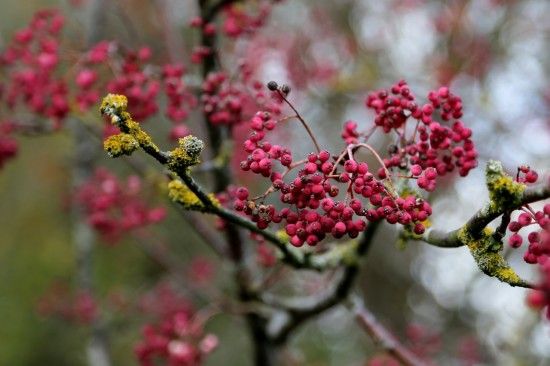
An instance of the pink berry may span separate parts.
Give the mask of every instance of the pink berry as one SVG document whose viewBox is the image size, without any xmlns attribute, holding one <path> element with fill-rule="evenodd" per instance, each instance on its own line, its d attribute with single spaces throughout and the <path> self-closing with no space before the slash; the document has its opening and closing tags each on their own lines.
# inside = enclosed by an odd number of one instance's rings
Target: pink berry
<svg viewBox="0 0 550 366">
<path fill-rule="evenodd" d="M 412 175 L 415 176 L 419 176 L 422 172 L 422 167 L 420 165 L 416 164 L 414 165 L 412 165 L 410 170 Z"/>
<path fill-rule="evenodd" d="M 523 241 L 522 237 L 518 234 L 516 233 L 512 235 L 511 235 L 509 239 L 509 245 L 514 248 L 516 248 L 520 247 Z"/>
</svg>

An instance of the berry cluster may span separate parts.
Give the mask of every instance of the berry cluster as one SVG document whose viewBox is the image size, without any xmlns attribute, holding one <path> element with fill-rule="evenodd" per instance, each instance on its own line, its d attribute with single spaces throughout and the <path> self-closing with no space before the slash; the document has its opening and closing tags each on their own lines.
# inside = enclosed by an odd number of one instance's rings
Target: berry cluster
<svg viewBox="0 0 550 366">
<path fill-rule="evenodd" d="M 528 303 L 533 307 L 538 309 L 542 309 L 546 307 L 546 316 L 550 321 L 550 261 L 549 256 L 546 256 L 544 260 L 540 264 L 541 273 L 542 277 L 541 280 L 536 288 L 530 292 L 527 298 Z M 541 233 L 541 242 L 543 242 L 547 251 L 550 246 L 550 232 L 547 230 Z"/>
<path fill-rule="evenodd" d="M 44 317 L 55 317 L 63 319 L 65 321 L 80 324 L 87 325 L 91 324 L 96 317 L 98 312 L 98 306 L 95 300 L 89 292 L 80 291 L 75 293 L 65 283 L 56 282 L 50 286 L 44 294 L 39 299 L 37 303 L 37 312 Z"/>
<path fill-rule="evenodd" d="M 227 75 L 223 72 L 216 72 L 208 75 L 202 86 L 202 97 L 203 109 L 208 117 L 208 121 L 214 125 L 231 125 L 236 124 L 242 121 L 243 100 L 245 96 L 241 89 L 236 87 L 228 80 Z"/>
<path fill-rule="evenodd" d="M 150 208 L 142 197 L 142 182 L 137 176 L 130 176 L 126 183 L 121 182 L 113 175 L 105 169 L 98 169 L 93 176 L 78 189 L 76 199 L 85 207 L 88 223 L 101 234 L 104 239 L 113 243 L 119 240 L 123 234 L 160 221 L 165 217 L 165 209 L 162 207 Z"/>
<path fill-rule="evenodd" d="M 538 308 L 542 308 L 550 305 L 550 203 L 546 203 L 540 210 L 535 210 L 529 205 L 522 206 L 519 210 L 520 212 L 516 219 L 512 221 L 508 224 L 508 230 L 512 233 L 509 237 L 508 242 L 512 248 L 518 248 L 522 246 L 524 238 L 519 232 L 525 228 L 530 228 L 531 230 L 527 236 L 528 246 L 524 256 L 525 263 L 534 264 L 538 264 L 542 273 L 542 280 L 536 290 L 531 292 L 528 298 L 528 302 L 534 307 Z M 527 184 L 535 183 L 538 179 L 538 173 L 527 166 L 524 165 L 519 167 L 516 177 L 516 182 Z M 548 307 L 547 316 L 550 320 L 550 307 Z"/>
<path fill-rule="evenodd" d="M 189 135 L 190 131 L 184 123 L 191 110 L 197 106 L 198 102 L 196 97 L 190 90 L 184 79 L 186 71 L 182 64 L 169 64 L 160 65 L 161 73 L 154 72 L 160 67 L 149 63 L 151 52 L 149 48 L 144 47 L 136 51 L 114 52 L 116 45 L 112 44 L 109 56 L 118 67 L 115 77 L 104 88 L 113 93 L 123 94 L 127 96 L 129 100 L 130 111 L 135 118 L 143 120 L 156 114 L 160 109 L 159 100 L 166 97 L 165 115 L 173 123 L 168 137 L 173 140 Z M 97 55 L 96 48 L 89 52 Z M 103 46 L 107 42 L 103 42 L 98 45 Z"/>
<path fill-rule="evenodd" d="M 360 133 L 357 130 L 358 126 L 356 122 L 350 120 L 344 123 L 344 128 L 343 128 L 341 136 L 345 143 L 348 144 L 355 144 L 359 142 Z"/>
<path fill-rule="evenodd" d="M 196 98 L 183 81 L 183 77 L 185 74 L 185 69 L 182 65 L 172 64 L 167 64 L 163 66 L 162 77 L 163 88 L 167 99 L 166 115 L 174 124 L 170 134 L 170 139 L 177 141 L 177 139 L 188 135 L 191 133 L 182 122 L 186 120 L 189 114 L 189 111 L 193 109 L 197 106 L 198 102 Z"/>
<path fill-rule="evenodd" d="M 182 123 L 187 117 L 190 110 L 197 106 L 197 100 L 183 80 L 185 69 L 179 65 L 165 64 L 158 67 L 150 63 L 152 52 L 147 46 L 136 50 L 123 49 L 114 42 L 102 41 L 93 46 L 78 59 L 71 69 L 76 71 L 73 77 L 74 89 L 69 87 L 65 78 L 58 76 L 61 63 L 59 48 L 59 41 L 63 24 L 63 17 L 56 11 L 49 10 L 38 12 L 27 27 L 17 32 L 8 46 L 0 55 L 0 69 L 4 75 L 4 81 L 0 86 L 0 101 L 6 104 L 9 109 L 13 110 L 21 105 L 38 117 L 45 117 L 52 120 L 54 129 L 59 127 L 68 114 L 71 103 L 75 103 L 81 111 L 86 111 L 98 103 L 106 88 L 109 92 L 125 94 L 130 99 L 131 113 L 138 119 L 143 120 L 159 112 L 159 99 L 165 96 L 167 100 L 165 114 L 174 123 L 169 136 L 175 140 L 190 133 Z M 1 154 L 3 161 L 13 155 L 14 147 L 13 141 L 2 134 Z M 106 137 L 116 132 L 106 126 L 104 133 Z"/>
<path fill-rule="evenodd" d="M 258 264 L 262 266 L 267 268 L 275 266 L 277 262 L 277 258 L 274 251 L 273 247 L 269 245 L 264 242 L 260 242 L 256 250 L 257 259 Z"/>
<path fill-rule="evenodd" d="M 99 77 L 98 68 L 105 64 L 105 63 L 114 52 L 117 46 L 112 42 L 102 41 L 93 46 L 83 57 L 79 66 L 80 66 L 75 78 L 75 83 L 78 89 L 75 99 L 81 111 L 86 111 L 97 103 L 100 97 L 102 91 L 103 85 L 98 85 L 100 80 Z"/>
<path fill-rule="evenodd" d="M 354 150 L 364 147 L 360 144 L 350 144 L 339 157 L 335 157 L 326 150 L 309 154 L 305 160 L 293 161 L 291 149 L 266 141 L 266 133 L 276 128 L 279 122 L 268 112 L 259 112 L 248 122 L 251 132 L 244 144 L 244 149 L 248 154 L 247 159 L 241 162 L 241 169 L 270 178 L 272 185 L 266 193 L 256 198 L 249 197 L 249 191 L 244 187 L 239 188 L 235 193 L 234 209 L 248 215 L 260 229 L 266 228 L 272 223 L 282 223 L 294 246 L 315 245 L 328 234 L 338 239 L 346 235 L 355 238 L 367 227 L 367 221 L 375 221 L 383 219 L 392 224 L 399 223 L 408 227 L 417 234 L 422 234 L 425 229 L 423 223 L 432 212 L 430 205 L 425 201 L 411 193 L 403 192 L 399 195 L 392 186 L 386 167 L 382 166 L 383 176 L 379 172 L 380 180 L 370 171 L 367 163 L 355 161 Z M 285 207 L 279 210 L 272 204 L 265 204 L 264 199 L 274 191 L 279 191 L 279 200 Z M 355 134 L 356 125 L 349 121 L 345 130 L 349 132 L 345 139 Z M 288 173 L 297 167 L 301 167 L 294 178 L 285 183 Z M 434 170 L 427 170 L 423 179 L 431 181 Z M 274 170 L 277 163 L 286 168 L 284 174 Z M 270 90 L 278 90 L 277 84 L 272 82 L 267 85 Z M 341 192 L 346 194 L 345 199 L 337 199 Z"/>
<path fill-rule="evenodd" d="M 143 339 L 135 346 L 135 353 L 141 366 L 149 366 L 156 365 L 158 361 L 163 360 L 167 365 L 176 366 L 194 366 L 202 363 L 204 357 L 213 351 L 218 346 L 218 338 L 214 335 L 204 333 L 202 319 L 196 316 L 187 300 L 177 295 L 169 286 L 161 286 L 146 297 L 152 306 L 148 312 L 156 315 L 160 318 L 160 322 L 154 325 L 150 324 L 146 325 L 143 330 Z"/>
<path fill-rule="evenodd" d="M 56 73 L 59 62 L 59 43 L 60 35 L 64 22 L 64 17 L 54 10 L 45 10 L 35 14 L 29 26 L 17 32 L 6 49 L 0 55 L 0 65 L 5 73 L 1 97 L 8 108 L 12 110 L 21 104 L 38 116 L 52 119 L 57 127 L 69 111 L 68 90 L 66 83 Z"/>
<path fill-rule="evenodd" d="M 374 110 L 376 114 L 374 123 L 386 133 L 394 130 L 400 136 L 399 145 L 393 145 L 388 149 L 389 157 L 383 160 L 387 169 L 398 168 L 405 171 L 409 168 L 410 176 L 418 179 L 418 186 L 428 191 L 434 191 L 436 178 L 453 171 L 457 168 L 460 176 L 466 176 L 470 170 L 477 166 L 477 152 L 471 138 L 472 131 L 459 120 L 462 116 L 462 102 L 461 98 L 451 93 L 447 87 L 442 87 L 435 91 L 429 92 L 428 97 L 429 103 L 419 106 L 416 102 L 416 98 L 410 90 L 406 82 L 402 80 L 392 86 L 390 90 L 383 90 L 369 95 L 366 101 L 366 106 Z M 355 131 L 351 126 L 347 126 L 344 138 L 357 138 Z M 407 137 L 407 122 L 411 119 L 416 120 L 412 134 Z"/>
<path fill-rule="evenodd" d="M 216 272 L 216 268 L 214 263 L 206 257 L 196 256 L 191 261 L 189 265 L 188 275 L 193 285 L 201 286 L 206 285 L 211 283 L 214 277 Z"/>
<path fill-rule="evenodd" d="M 550 242 L 546 242 L 547 237 L 543 234 L 550 230 L 550 203 L 544 206 L 541 210 L 537 211 L 533 209 L 530 205 L 525 205 L 519 209 L 521 212 L 516 220 L 511 221 L 508 225 L 508 229 L 512 234 L 509 238 L 509 243 L 512 248 L 519 248 L 523 243 L 523 238 L 519 233 L 523 228 L 535 226 L 537 229 L 529 233 L 527 237 L 529 245 L 523 259 L 528 263 L 532 264 L 539 263 L 546 261 L 545 257 L 550 257 Z M 522 183 L 536 183 L 538 175 L 535 171 L 526 166 L 522 166 L 518 168 L 518 173 L 516 177 L 516 181 Z"/>
<path fill-rule="evenodd" d="M 246 35 L 252 34 L 264 25 L 271 12 L 272 7 L 271 3 L 281 1 L 279 0 L 262 0 L 253 6 L 257 8 L 254 15 L 253 13 L 254 9 L 250 9 L 242 4 L 230 4 L 224 7 L 223 14 L 225 17 L 221 29 L 222 33 L 231 38 L 237 38 Z M 210 22 L 206 22 L 198 16 L 191 19 L 190 26 L 199 29 L 205 36 L 214 36 L 218 31 L 215 24 Z M 199 45 L 194 51 L 197 57 L 203 57 L 210 52 Z"/>
<path fill-rule="evenodd" d="M 280 101 L 270 98 L 262 89 L 262 84 L 252 79 L 244 65 L 241 69 L 242 81 L 240 82 L 231 81 L 224 72 L 213 72 L 208 75 L 202 86 L 202 95 L 203 111 L 208 116 L 208 121 L 214 125 L 225 125 L 230 126 L 238 124 L 253 114 L 256 109 L 260 106 L 276 114 L 280 112 Z"/>
<path fill-rule="evenodd" d="M 109 81 L 107 85 L 107 89 L 110 93 L 126 95 L 128 99 L 131 107 L 130 112 L 134 118 L 141 121 L 157 113 L 158 109 L 156 98 L 160 91 L 160 82 L 146 72 L 145 63 L 150 58 L 151 54 L 149 48 L 142 48 L 136 52 L 128 51 L 124 56 L 120 65 L 120 68 L 114 78 Z"/>
<path fill-rule="evenodd" d="M 264 0 L 259 3 L 257 14 L 252 14 L 246 10 L 243 6 L 233 4 L 225 8 L 224 11 L 225 18 L 223 22 L 222 29 L 223 33 L 229 37 L 233 38 L 237 38 L 245 34 L 251 34 L 253 33 L 264 25 L 265 21 L 269 16 L 271 12 L 271 0 Z"/>
<path fill-rule="evenodd" d="M 161 74 L 154 72 L 157 67 L 148 63 L 151 57 L 151 50 L 147 47 L 142 47 L 136 51 L 128 50 L 122 52 L 114 42 L 101 41 L 87 52 L 80 64 L 80 68 L 76 77 L 76 85 L 80 88 L 75 98 L 82 111 L 98 103 L 100 93 L 106 89 L 112 92 L 126 95 L 130 102 L 130 111 L 134 117 L 143 120 L 159 112 L 159 99 L 165 96 L 167 101 L 165 110 L 165 114 L 173 123 L 169 136 L 173 141 L 190 134 L 189 130 L 182 122 L 187 119 L 190 110 L 197 106 L 197 99 L 191 92 L 183 79 L 186 70 L 182 65 L 174 64 L 163 64 Z M 111 65 L 116 65 L 115 77 L 104 86 L 99 77 L 100 69 L 108 59 Z M 106 127 L 105 137 L 117 132 Z"/>
<path fill-rule="evenodd" d="M 193 366 L 201 364 L 205 356 L 212 352 L 218 346 L 218 340 L 216 336 L 209 334 L 203 337 L 203 330 L 195 328 L 192 323 L 191 315 L 186 312 L 179 312 L 164 320 L 157 326 L 149 325 L 144 328 L 143 332 L 143 340 L 136 346 L 135 353 L 141 366 L 152 366 L 156 364 L 156 360 L 165 360 L 167 365 L 174 366 Z"/>
<path fill-rule="evenodd" d="M 248 154 L 247 159 L 241 162 L 240 166 L 243 171 L 250 171 L 256 174 L 260 174 L 265 177 L 271 177 L 273 183 L 280 175 L 272 176 L 273 161 L 278 161 L 283 167 L 290 167 L 293 161 L 292 154 L 290 150 L 279 145 L 264 141 L 267 131 L 273 130 L 276 126 L 278 122 L 272 118 L 272 114 L 268 112 L 257 112 L 250 121 L 249 126 L 252 130 L 248 138 L 244 142 L 244 149 Z"/>
</svg>

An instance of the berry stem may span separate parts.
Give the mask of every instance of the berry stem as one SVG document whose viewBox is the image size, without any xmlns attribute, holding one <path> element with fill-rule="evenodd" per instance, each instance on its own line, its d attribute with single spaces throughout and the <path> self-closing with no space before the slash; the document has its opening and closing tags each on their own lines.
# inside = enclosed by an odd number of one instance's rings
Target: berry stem
<svg viewBox="0 0 550 366">
<path fill-rule="evenodd" d="M 281 178 L 282 179 L 295 168 L 307 162 L 309 160 L 305 159 L 303 159 L 292 163 L 282 175 Z M 256 200 L 265 198 L 267 196 L 271 193 L 275 191 L 275 188 L 272 184 L 264 193 L 251 199 L 252 201 L 256 201 Z"/>
<path fill-rule="evenodd" d="M 391 174 L 387 168 L 379 154 L 376 151 L 373 147 L 366 143 L 361 143 L 354 146 L 360 147 L 363 147 L 370 151 L 380 164 L 386 175 L 386 180 L 391 189 L 391 190 L 390 194 L 395 197 L 397 195 L 396 192 L 395 188 L 391 180 Z"/>
<path fill-rule="evenodd" d="M 345 156 L 347 152 L 347 148 L 342 151 L 342 152 L 338 157 L 334 163 L 333 169 L 331 171 L 327 176 L 331 178 L 337 178 L 338 176 L 334 174 L 339 164 Z"/>
<path fill-rule="evenodd" d="M 277 89 L 278 94 L 289 106 L 296 114 L 296 116 L 300 121 L 306 130 L 315 146 L 316 149 L 319 154 L 321 150 L 318 143 L 311 130 L 306 122 L 297 110 L 293 105 L 286 97 L 283 92 Z"/>
</svg>

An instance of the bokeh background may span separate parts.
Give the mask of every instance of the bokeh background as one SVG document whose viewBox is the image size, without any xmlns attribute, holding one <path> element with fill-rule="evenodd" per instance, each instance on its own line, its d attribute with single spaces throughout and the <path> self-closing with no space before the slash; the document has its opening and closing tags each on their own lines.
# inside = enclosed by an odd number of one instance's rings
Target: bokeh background
<svg viewBox="0 0 550 366">
<path fill-rule="evenodd" d="M 471 127 L 480 156 L 480 167 L 462 179 L 447 179 L 432 197 L 434 227 L 455 229 L 484 203 L 488 194 L 483 182 L 483 166 L 488 159 L 499 159 L 510 172 L 525 162 L 542 174 L 550 169 L 550 2 L 544 0 L 506 1 L 341 0 L 325 1 L 287 0 L 276 6 L 265 28 L 256 35 L 251 47 L 224 42 L 225 67 L 234 69 L 239 57 L 257 57 L 262 81 L 288 82 L 293 88 L 292 97 L 323 145 L 338 151 L 341 124 L 350 118 L 367 127 L 374 117 L 362 104 L 367 93 L 405 78 L 419 98 L 444 83 L 464 99 L 464 122 Z M 478 352 L 481 365 L 550 365 L 550 325 L 525 305 L 526 290 L 510 287 L 480 273 L 466 248 L 441 249 L 411 242 L 404 248 L 396 247 L 396 230 L 386 227 L 366 260 L 357 289 L 378 318 L 404 340 L 413 325 L 422 325 L 422 331 L 434 335 L 428 347 L 435 343 L 433 355 L 438 364 L 462 364 L 457 357 L 462 352 Z M 85 365 L 84 348 L 90 329 L 39 313 L 39 302 L 58 287 L 72 286 L 77 271 L 71 221 L 67 206 L 71 184 L 71 161 L 74 148 L 69 132 L 36 137 L 20 137 L 20 154 L 0 171 L 0 365 Z M 172 208 L 165 223 L 153 229 L 147 238 L 128 238 L 115 246 L 98 243 L 93 256 L 95 286 L 108 326 L 114 365 L 136 365 L 132 350 L 144 321 L 108 306 L 117 296 L 131 301 L 166 277 L 164 269 L 147 254 L 148 247 L 166 246 L 184 267 L 199 255 L 213 262 L 217 274 L 207 287 L 225 295 L 233 291 L 226 279 L 227 268 L 217 261 Z M 184 0 L 109 0 L 102 37 L 119 41 L 131 47 L 149 45 L 158 61 L 171 57 L 187 59 L 196 36 L 184 27 L 197 12 L 195 2 Z M 374 343 L 362 333 L 344 307 L 332 310 L 301 329 L 289 347 L 296 364 L 319 365 L 362 365 L 378 351 Z M 14 32 L 28 22 L 36 10 L 53 6 L 62 8 L 68 20 L 64 35 L 68 59 L 80 51 L 89 22 L 87 1 L 2 0 L 0 18 L 0 47 L 4 47 Z M 220 338 L 220 346 L 208 360 L 207 365 L 249 365 L 251 350 L 242 318 L 220 314 L 207 327 Z M 538 275 L 523 262 L 520 250 L 508 253 L 510 262 L 524 278 L 533 279 Z M 110 167 L 121 177 L 132 174 L 131 169 L 100 154 L 97 164 Z M 206 289 L 192 289 L 190 296 L 198 306 L 207 302 Z M 304 286 L 323 282 L 314 274 L 294 278 Z M 303 137 L 291 130 L 286 137 L 305 152 Z M 147 126 L 159 134 L 170 123 L 161 118 Z M 166 27 L 175 30 L 169 51 L 165 39 Z M 374 138 L 373 145 L 384 150 L 390 141 Z M 179 281 L 184 285 L 190 279 L 182 273 Z M 191 123 L 199 136 L 205 133 Z"/>
</svg>

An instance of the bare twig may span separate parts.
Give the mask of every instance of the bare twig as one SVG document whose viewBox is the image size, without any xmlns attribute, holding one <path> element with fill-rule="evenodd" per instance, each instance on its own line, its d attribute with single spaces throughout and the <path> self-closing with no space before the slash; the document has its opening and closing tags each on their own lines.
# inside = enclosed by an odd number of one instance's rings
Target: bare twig
<svg viewBox="0 0 550 366">
<path fill-rule="evenodd" d="M 404 365 L 411 366 L 416 366 L 429 365 L 426 362 L 421 360 L 409 350 L 379 322 L 376 318 L 365 306 L 362 300 L 358 297 L 354 297 L 351 305 L 351 309 L 354 313 L 357 320 L 373 340 L 388 353 Z"/>
<path fill-rule="evenodd" d="M 341 274 L 334 283 L 331 289 L 326 292 L 309 299 L 300 298 L 293 301 L 284 301 L 274 298 L 263 298 L 271 305 L 285 310 L 289 316 L 289 320 L 272 336 L 275 343 L 284 343 L 292 332 L 303 323 L 342 302 L 346 300 L 352 288 L 355 279 L 359 271 L 359 264 L 360 260 L 367 252 L 373 242 L 379 223 L 371 223 L 363 235 L 356 248 L 354 253 L 348 254 L 355 259 L 350 263 L 345 263 Z"/>
<path fill-rule="evenodd" d="M 310 128 L 304 119 L 293 105 L 286 97 L 284 93 L 281 90 L 277 89 L 277 92 L 280 97 L 285 101 L 294 112 L 301 123 L 306 130 L 309 136 L 314 144 L 318 154 L 321 150 L 317 141 L 315 137 Z"/>
</svg>

